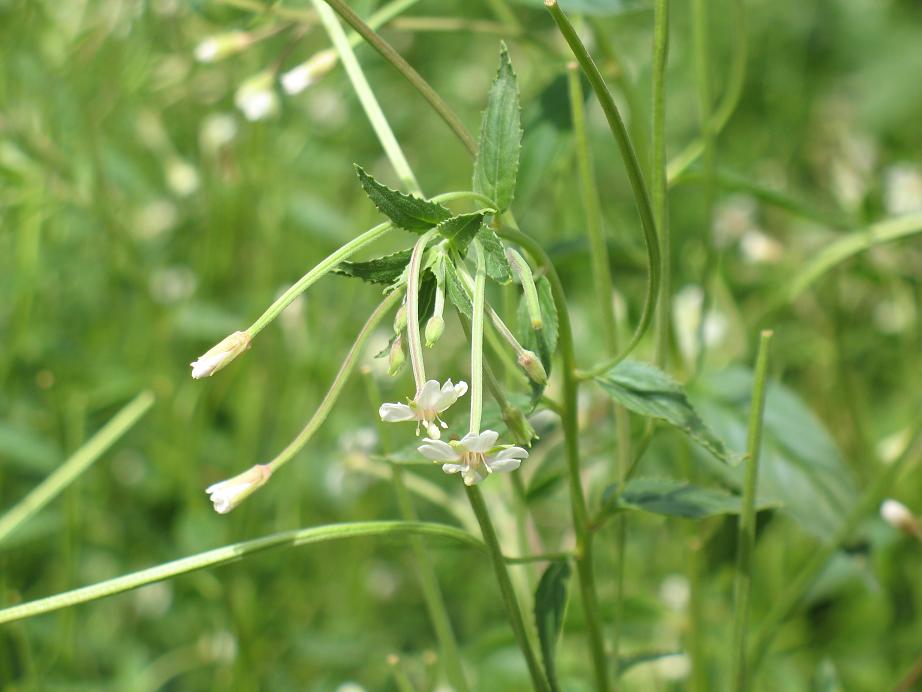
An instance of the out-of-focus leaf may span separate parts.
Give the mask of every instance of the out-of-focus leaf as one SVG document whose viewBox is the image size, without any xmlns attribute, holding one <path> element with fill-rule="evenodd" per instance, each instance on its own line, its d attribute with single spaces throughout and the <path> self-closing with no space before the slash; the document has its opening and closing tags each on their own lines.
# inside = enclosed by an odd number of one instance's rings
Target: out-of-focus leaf
<svg viewBox="0 0 922 692">
<path fill-rule="evenodd" d="M 334 268 L 333 272 L 341 275 L 359 278 L 369 283 L 392 284 L 402 275 L 409 261 L 411 253 L 411 249 L 406 249 L 384 256 L 365 261 L 358 262 L 344 261 Z"/>
<path fill-rule="evenodd" d="M 396 226 L 411 232 L 420 233 L 434 227 L 451 216 L 450 210 L 439 204 L 391 189 L 376 180 L 356 164 L 355 169 L 364 190 L 379 211 L 390 219 Z"/>
<path fill-rule="evenodd" d="M 708 428 L 692 406 L 682 386 L 666 373 L 652 365 L 627 359 L 596 379 L 615 401 L 634 413 L 663 420 L 684 432 L 722 461 L 732 463 L 738 460 L 738 456 L 730 452 L 719 437 Z"/>
<path fill-rule="evenodd" d="M 616 495 L 615 486 L 608 487 L 603 496 L 603 511 L 610 512 L 621 510 L 638 510 L 663 515 L 696 519 L 725 514 L 739 514 L 741 510 L 741 497 L 721 490 L 697 486 L 673 479 L 634 479 L 627 484 L 620 496 Z M 759 500 L 756 509 L 765 509 L 775 504 Z"/>
<path fill-rule="evenodd" d="M 474 166 L 473 189 L 494 201 L 498 206 L 498 211 L 505 211 L 511 204 L 514 194 L 522 137 L 517 80 L 510 61 L 507 49 L 504 44 L 501 49 L 499 70 L 490 90 L 487 105 L 482 117 L 479 144 Z"/>
<path fill-rule="evenodd" d="M 536 590 L 534 612 L 545 670 L 551 689 L 555 691 L 559 689 L 557 681 L 555 660 L 557 644 L 561 635 L 568 599 L 568 583 L 571 572 L 570 564 L 564 560 L 558 560 L 550 563 L 541 578 Z"/>
<path fill-rule="evenodd" d="M 39 471 L 46 472 L 52 469 L 60 459 L 60 452 L 55 446 L 45 439 L 26 430 L 19 429 L 7 424 L 0 423 L 0 458 L 4 466 L 15 464 L 30 471 Z"/>
<path fill-rule="evenodd" d="M 829 539 L 840 525 L 845 513 L 855 505 L 857 490 L 851 473 L 844 463 L 834 442 L 822 424 L 793 391 L 777 383 L 770 383 L 767 392 L 759 477 L 759 497 L 779 502 L 783 513 L 797 521 L 803 528 L 821 539 Z M 697 380 L 692 395 L 697 405 L 719 435 L 731 445 L 741 447 L 745 444 L 749 402 L 752 384 L 752 373 L 748 368 L 734 367 L 715 373 L 706 373 Z M 742 487 L 742 469 L 714 465 L 715 471 L 735 487 Z"/>
</svg>

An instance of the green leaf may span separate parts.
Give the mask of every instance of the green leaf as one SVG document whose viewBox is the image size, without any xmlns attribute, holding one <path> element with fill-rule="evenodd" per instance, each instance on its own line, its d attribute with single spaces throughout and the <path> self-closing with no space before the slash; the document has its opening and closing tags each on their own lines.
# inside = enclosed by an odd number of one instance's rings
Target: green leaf
<svg viewBox="0 0 922 692">
<path fill-rule="evenodd" d="M 355 169 L 362 187 L 377 209 L 391 220 L 396 226 L 411 232 L 420 233 L 434 227 L 451 216 L 450 210 L 439 204 L 391 189 L 382 184 L 366 173 L 362 167 L 355 163 Z"/>
<path fill-rule="evenodd" d="M 543 325 L 542 330 L 535 330 L 532 325 L 524 297 L 520 300 L 517 312 L 517 330 L 519 339 L 524 347 L 538 354 L 547 373 L 550 375 L 552 358 L 557 349 L 558 339 L 558 316 L 550 284 L 547 278 L 542 276 L 535 281 Z"/>
<path fill-rule="evenodd" d="M 558 560 L 550 563 L 540 580 L 536 590 L 534 612 L 545 670 L 551 689 L 555 692 L 560 688 L 557 682 L 555 661 L 556 649 L 562 630 L 568 599 L 568 583 L 571 572 L 570 564 L 564 560 Z"/>
<path fill-rule="evenodd" d="M 489 210 L 481 210 L 476 212 L 454 216 L 438 224 L 437 229 L 439 233 L 443 238 L 447 239 L 462 257 L 466 254 L 470 242 L 475 238 L 482 227 L 484 217 Z"/>
<path fill-rule="evenodd" d="M 384 256 L 361 262 L 344 261 L 331 271 L 337 274 L 358 278 L 370 283 L 390 285 L 397 281 L 403 273 L 408 263 L 412 252 L 409 248 Z"/>
<path fill-rule="evenodd" d="M 501 46 L 499 70 L 490 90 L 487 105 L 482 117 L 479 145 L 474 165 L 473 190 L 484 195 L 496 202 L 501 213 L 510 207 L 514 194 L 522 136 L 517 80 L 505 44 Z"/>
<path fill-rule="evenodd" d="M 832 437 L 823 424 L 795 392 L 777 382 L 770 382 L 767 389 L 759 479 L 759 497 L 781 503 L 780 511 L 821 540 L 829 540 L 839 528 L 846 514 L 857 502 L 858 492 L 853 473 L 846 464 Z M 748 408 L 753 379 L 751 369 L 744 367 L 731 367 L 716 373 L 706 373 L 699 377 L 690 393 L 698 407 L 718 434 L 730 444 L 742 448 L 746 441 Z M 725 482 L 736 488 L 742 487 L 743 469 L 713 463 L 712 469 Z"/>
<path fill-rule="evenodd" d="M 495 281 L 501 284 L 508 284 L 512 279 L 511 268 L 506 258 L 503 244 L 494 231 L 485 228 L 480 234 L 479 239 L 484 253 L 486 274 Z"/>
<path fill-rule="evenodd" d="M 684 432 L 719 459 L 729 463 L 736 463 L 740 457 L 728 450 L 722 441 L 705 425 L 692 406 L 682 386 L 666 373 L 650 364 L 627 360 L 595 379 L 615 401 L 634 413 L 663 420 Z"/>
<path fill-rule="evenodd" d="M 722 490 L 700 487 L 682 481 L 671 479 L 638 479 L 628 482 L 619 497 L 616 492 L 617 485 L 608 487 L 603 496 L 603 512 L 612 512 L 623 510 L 637 510 L 669 516 L 697 519 L 724 514 L 739 514 L 741 510 L 741 497 Z M 777 503 L 758 500 L 756 509 L 766 509 L 777 505 Z"/>
<path fill-rule="evenodd" d="M 445 287 L 446 295 L 452 304 L 465 316 L 470 320 L 473 314 L 472 301 L 470 294 L 462 283 L 455 267 L 451 262 L 444 263 L 445 275 Z"/>
</svg>

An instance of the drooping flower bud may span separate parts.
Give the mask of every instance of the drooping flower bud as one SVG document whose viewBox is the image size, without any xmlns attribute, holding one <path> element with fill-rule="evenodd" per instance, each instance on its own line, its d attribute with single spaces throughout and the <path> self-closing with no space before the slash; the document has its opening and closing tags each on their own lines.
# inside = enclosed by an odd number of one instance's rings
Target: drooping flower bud
<svg viewBox="0 0 922 692">
<path fill-rule="evenodd" d="M 215 511 L 221 514 L 226 514 L 237 506 L 250 495 L 267 482 L 272 472 L 268 465 L 256 465 L 248 470 L 230 479 L 209 486 L 206 490 L 214 506 Z"/>
<path fill-rule="evenodd" d="M 519 365 L 533 381 L 540 385 L 545 385 L 547 382 L 547 373 L 541 361 L 535 353 L 529 350 L 524 350 L 517 356 L 517 361 Z"/>
<path fill-rule="evenodd" d="M 251 344 L 251 337 L 247 332 L 238 331 L 231 334 L 190 364 L 192 368 L 192 378 L 199 379 L 210 376 L 222 369 L 239 355 L 248 349 Z"/>
<path fill-rule="evenodd" d="M 395 314 L 393 326 L 394 331 L 397 335 L 407 327 L 407 309 L 406 302 L 403 302 Z"/>
<path fill-rule="evenodd" d="M 433 315 L 427 322 L 425 329 L 426 348 L 432 348 L 441 337 L 444 331 L 445 323 L 443 317 L 439 315 Z"/>
<path fill-rule="evenodd" d="M 905 505 L 898 501 L 891 499 L 887 499 L 882 504 L 880 510 L 881 517 L 888 523 L 895 528 L 907 534 L 918 538 L 922 538 L 922 528 L 919 521 Z"/>
<path fill-rule="evenodd" d="M 337 61 L 337 53 L 332 49 L 327 49 L 319 52 L 303 63 L 298 65 L 281 76 L 281 84 L 286 93 L 293 95 L 297 94 L 318 81 L 331 70 Z"/>
<path fill-rule="evenodd" d="M 224 59 L 245 49 L 251 42 L 251 36 L 245 32 L 234 31 L 210 37 L 199 43 L 195 50 L 195 59 L 203 63 L 211 63 Z"/>
<path fill-rule="evenodd" d="M 518 407 L 510 405 L 503 409 L 502 414 L 502 418 L 507 427 L 509 432 L 516 444 L 530 447 L 532 440 L 537 439 L 538 435 L 522 411 Z"/>
<path fill-rule="evenodd" d="M 403 348 L 403 337 L 400 333 L 394 340 L 390 348 L 388 364 L 389 368 L 389 375 L 394 376 L 400 371 L 406 360 Z"/>
<path fill-rule="evenodd" d="M 278 109 L 278 98 L 273 88 L 274 74 L 270 71 L 264 71 L 253 76 L 242 83 L 235 93 L 235 104 L 244 114 L 247 120 L 257 121 L 274 115 Z"/>
</svg>

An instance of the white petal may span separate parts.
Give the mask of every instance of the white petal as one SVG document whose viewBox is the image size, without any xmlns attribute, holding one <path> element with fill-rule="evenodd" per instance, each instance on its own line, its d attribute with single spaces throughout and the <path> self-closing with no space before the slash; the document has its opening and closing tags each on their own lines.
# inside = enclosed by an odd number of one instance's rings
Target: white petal
<svg viewBox="0 0 922 692">
<path fill-rule="evenodd" d="M 513 471 L 519 468 L 521 464 L 521 460 L 517 458 L 510 458 L 508 459 L 499 459 L 487 460 L 484 462 L 491 472 L 508 472 Z"/>
<path fill-rule="evenodd" d="M 424 443 L 417 449 L 422 455 L 434 461 L 449 462 L 454 462 L 459 460 L 461 456 L 456 450 L 446 443 L 438 440 L 425 438 Z"/>
<path fill-rule="evenodd" d="M 457 397 L 459 398 L 465 394 L 468 390 L 468 386 L 466 382 L 460 380 L 454 387 L 455 392 Z"/>
<path fill-rule="evenodd" d="M 442 470 L 447 474 L 453 474 L 461 472 L 464 468 L 462 464 L 447 463 L 442 465 Z"/>
<path fill-rule="evenodd" d="M 440 392 L 440 388 L 439 383 L 435 380 L 428 380 L 417 394 L 415 401 L 418 409 L 422 411 L 435 411 L 438 403 Z"/>
<path fill-rule="evenodd" d="M 406 404 L 394 403 L 383 403 L 379 409 L 379 414 L 382 420 L 386 422 L 399 422 L 412 420 L 416 420 L 416 415 L 412 408 Z"/>
<path fill-rule="evenodd" d="M 440 413 L 446 410 L 457 401 L 459 397 L 463 395 L 467 390 L 467 384 L 462 382 L 455 386 L 449 378 L 442 387 L 440 391 L 437 403 L 437 411 Z"/>
<path fill-rule="evenodd" d="M 479 434 L 469 433 L 459 442 L 467 451 L 484 453 L 494 447 L 498 438 L 498 432 L 487 430 Z"/>
<path fill-rule="evenodd" d="M 501 450 L 495 454 L 491 455 L 488 460 L 491 461 L 499 461 L 511 459 L 525 459 L 529 456 L 528 452 L 523 447 L 513 446 Z"/>
</svg>

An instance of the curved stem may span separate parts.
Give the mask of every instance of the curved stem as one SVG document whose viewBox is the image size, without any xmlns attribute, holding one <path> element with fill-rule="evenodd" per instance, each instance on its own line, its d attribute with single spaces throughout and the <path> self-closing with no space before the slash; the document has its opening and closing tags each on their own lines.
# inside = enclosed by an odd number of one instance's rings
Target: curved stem
<svg viewBox="0 0 922 692">
<path fill-rule="evenodd" d="M 583 44 L 574 28 L 558 5 L 556 0 L 545 0 L 545 4 L 588 79 L 601 106 L 617 143 L 631 186 L 641 222 L 649 267 L 646 296 L 640 319 L 633 335 L 624 350 L 610 361 L 606 369 L 610 368 L 625 358 L 636 348 L 652 321 L 660 286 L 660 261 L 659 242 L 649 194 L 637 156 L 614 100 L 597 66 Z"/>
<path fill-rule="evenodd" d="M 671 320 L 671 247 L 668 218 L 668 196 L 665 142 L 665 122 L 666 108 L 665 75 L 668 58 L 669 36 L 669 0 L 655 0 L 652 81 L 652 148 L 653 152 L 652 173 L 652 186 L 653 208 L 660 241 L 661 259 L 661 283 L 655 330 L 656 336 L 655 359 L 659 368 L 665 368 L 668 360 Z"/>
<path fill-rule="evenodd" d="M 385 315 L 397 302 L 400 297 L 400 291 L 393 291 L 378 306 L 372 313 L 359 333 L 354 343 L 343 362 L 327 393 L 314 414 L 302 430 L 291 443 L 268 464 L 270 471 L 275 472 L 299 452 L 322 424 L 331 410 L 356 364 L 367 340 Z"/>
<path fill-rule="evenodd" d="M 423 358 L 422 343 L 419 324 L 419 287 L 422 258 L 427 244 L 432 238 L 435 233 L 434 229 L 422 235 L 414 245 L 408 266 L 407 291 L 407 330 L 409 354 L 416 387 L 416 397 L 420 393 L 426 381 L 426 376 Z"/>
</svg>

